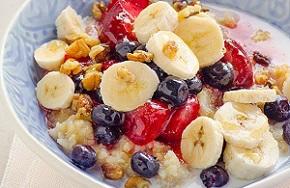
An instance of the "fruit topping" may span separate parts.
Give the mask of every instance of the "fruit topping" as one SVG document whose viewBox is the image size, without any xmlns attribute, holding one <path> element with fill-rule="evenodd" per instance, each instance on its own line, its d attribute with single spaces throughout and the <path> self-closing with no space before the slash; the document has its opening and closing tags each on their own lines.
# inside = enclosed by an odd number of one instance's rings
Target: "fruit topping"
<svg viewBox="0 0 290 188">
<path fill-rule="evenodd" d="M 159 67 L 154 63 L 152 62 L 153 63 L 148 64 L 150 68 L 154 70 L 158 76 L 159 80 L 162 81 L 169 75 L 167 74 Z"/>
<path fill-rule="evenodd" d="M 290 118 L 290 107 L 289 103 L 287 99 L 283 97 L 279 97 L 276 101 L 273 102 L 269 102 L 265 104 L 264 108 L 264 112 L 266 116 L 270 119 L 280 122 L 282 122 Z"/>
<path fill-rule="evenodd" d="M 256 63 L 261 65 L 267 67 L 271 64 L 271 59 L 268 57 L 264 55 L 257 51 L 253 52 L 253 59 L 255 62 Z"/>
<path fill-rule="evenodd" d="M 225 169 L 217 165 L 206 169 L 201 172 L 200 177 L 203 183 L 207 188 L 216 187 L 221 187 L 228 183 L 229 179 L 229 176 Z"/>
<path fill-rule="evenodd" d="M 127 113 L 125 119 L 124 126 L 124 130 L 125 134 L 130 140 L 136 144 L 140 145 L 144 145 L 152 141 L 158 137 L 164 129 L 167 122 L 170 116 L 170 110 L 168 107 L 168 105 L 160 101 L 153 100 L 146 103 L 142 106 L 133 111 Z"/>
<path fill-rule="evenodd" d="M 189 95 L 189 89 L 185 81 L 176 77 L 171 76 L 169 77 L 168 77 L 163 81 L 159 84 L 158 88 L 155 94 L 155 97 L 164 101 L 172 105 L 173 106 L 179 106 L 185 103 Z"/>
<path fill-rule="evenodd" d="M 202 82 L 198 77 L 194 77 L 194 78 L 186 80 L 186 82 L 188 86 L 190 94 L 192 94 L 196 95 L 202 91 L 203 86 Z"/>
<path fill-rule="evenodd" d="M 234 80 L 234 71 L 232 65 L 227 63 L 224 63 L 220 61 L 215 64 L 211 66 L 204 68 L 202 71 L 204 78 L 203 78 L 206 83 L 215 88 L 217 88 L 223 90 L 224 90 L 230 87 L 232 84 Z"/>
<path fill-rule="evenodd" d="M 137 0 L 139 1 L 133 0 L 126 0 L 126 2 L 128 2 L 132 3 L 136 6 L 141 8 L 142 9 L 146 8 L 149 4 L 149 0 Z M 114 3 L 118 1 L 119 0 L 112 0 L 112 3 Z"/>
<path fill-rule="evenodd" d="M 115 52 L 119 60 L 122 61 L 127 60 L 127 54 L 129 53 L 133 53 L 136 48 L 138 47 L 138 42 L 134 41 L 130 41 L 126 40 L 124 41 L 118 42 L 115 47 Z"/>
<path fill-rule="evenodd" d="M 290 123 L 288 120 L 283 126 L 283 137 L 285 141 L 289 146 L 290 144 Z"/>
<path fill-rule="evenodd" d="M 73 77 L 72 78 L 73 82 L 74 80 L 75 88 L 75 92 L 78 93 L 82 93 L 84 90 L 82 83 L 83 78 L 84 80 L 84 75 L 82 74 L 78 74 L 80 75 L 77 75 Z"/>
<path fill-rule="evenodd" d="M 122 134 L 122 132 L 120 128 L 118 127 L 109 127 L 97 126 L 95 129 L 95 139 L 96 139 L 98 143 L 108 146 L 112 145 L 116 143 L 117 143 L 120 138 Z"/>
<path fill-rule="evenodd" d="M 120 126 L 123 124 L 124 120 L 124 114 L 120 112 L 116 111 L 110 107 L 104 104 L 102 104 L 93 108 L 92 115 L 92 119 L 95 125 L 109 127 L 113 127 Z"/>
<path fill-rule="evenodd" d="M 161 137 L 161 138 L 167 142 L 169 142 L 180 141 L 184 130 L 192 121 L 198 117 L 199 113 L 200 106 L 198 101 L 196 97 L 190 97 L 183 106 L 178 107 L 173 113 L 173 114 L 164 132 L 162 132 Z"/>
<path fill-rule="evenodd" d="M 225 42 L 226 52 L 223 57 L 222 61 L 232 64 L 234 71 L 234 78 L 233 87 L 236 88 L 249 88 L 253 85 L 254 81 L 253 76 L 253 68 L 251 63 L 245 51 L 240 44 L 239 45 L 236 41 L 229 39 L 228 38 Z"/>
<path fill-rule="evenodd" d="M 140 175 L 147 178 L 151 178 L 157 175 L 158 171 L 159 171 L 160 165 L 156 159 L 152 156 L 144 152 L 136 152 L 132 157 L 131 162 L 131 166 L 133 170 L 134 171 Z"/>
<path fill-rule="evenodd" d="M 92 147 L 87 145 L 76 145 L 73 149 L 73 150 L 71 154 L 71 158 L 73 163 L 77 166 L 84 170 L 90 168 L 94 166 L 96 162 L 96 154 Z"/>
<path fill-rule="evenodd" d="M 118 62 L 114 60 L 109 60 L 102 63 L 102 70 L 103 72 L 108 69 L 108 68 L 114 64 L 115 64 Z"/>
<path fill-rule="evenodd" d="M 115 47 L 114 46 L 117 42 L 122 40 L 126 38 L 130 40 L 136 40 L 135 34 L 133 32 L 133 24 L 135 19 L 138 15 L 142 9 L 142 8 L 138 7 L 131 2 L 123 0 L 119 0 L 117 1 L 113 1 L 109 6 L 109 7 L 108 11 L 104 13 L 101 19 L 101 25 L 103 26 L 102 31 L 101 38 L 102 42 L 108 42 L 111 47 Z"/>
</svg>

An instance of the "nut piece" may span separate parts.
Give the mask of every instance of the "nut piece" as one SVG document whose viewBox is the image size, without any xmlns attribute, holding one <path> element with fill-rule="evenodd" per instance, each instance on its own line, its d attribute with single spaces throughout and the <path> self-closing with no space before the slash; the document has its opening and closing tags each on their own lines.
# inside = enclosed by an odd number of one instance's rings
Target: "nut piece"
<svg viewBox="0 0 290 188">
<path fill-rule="evenodd" d="M 192 16 L 196 15 L 200 13 L 202 8 L 201 7 L 200 5 L 195 5 L 193 6 L 187 6 L 182 10 L 178 13 L 179 22 L 180 21 L 181 21 Z"/>
<path fill-rule="evenodd" d="M 71 57 L 77 59 L 79 59 L 83 57 L 87 57 L 89 55 L 90 49 L 88 45 L 87 45 L 85 40 L 83 39 L 79 39 L 75 41 L 66 49 L 66 54 Z"/>
<path fill-rule="evenodd" d="M 163 49 L 163 53 L 170 59 L 174 59 L 176 56 L 178 49 L 178 47 L 175 41 L 169 41 L 168 43 L 164 45 Z"/>
<path fill-rule="evenodd" d="M 77 112 L 76 117 L 77 119 L 81 119 L 90 121 L 91 119 L 91 114 L 93 107 L 93 102 L 89 95 L 83 94 L 75 94 L 73 98 L 71 109 Z"/>
<path fill-rule="evenodd" d="M 96 62 L 100 62 L 105 60 L 108 53 L 109 53 L 109 49 L 108 46 L 107 46 L 100 44 L 99 45 L 93 46 L 91 49 L 91 50 L 89 54 L 90 58 Z"/>
<path fill-rule="evenodd" d="M 135 75 L 128 70 L 128 69 L 124 67 L 120 67 L 117 71 L 117 79 L 123 80 L 124 81 L 128 83 L 133 83 L 137 80 L 136 79 Z"/>
<path fill-rule="evenodd" d="M 132 176 L 134 177 L 130 177 L 126 182 L 124 187 L 127 188 L 149 188 L 151 184 L 151 182 L 150 181 L 143 178 L 139 176 Z"/>
<path fill-rule="evenodd" d="M 150 63 L 153 59 L 154 55 L 152 53 L 141 50 L 137 50 L 135 51 L 133 52 L 135 53 L 128 53 L 127 56 L 128 60 L 141 62 L 145 62 Z"/>
<path fill-rule="evenodd" d="M 84 68 L 84 71 L 85 69 L 86 73 L 91 72 L 97 72 L 95 71 L 100 72 L 101 72 L 102 68 L 102 64 L 98 63 L 97 64 L 93 64 Z"/>
<path fill-rule="evenodd" d="M 251 38 L 253 41 L 257 43 L 258 42 L 262 42 L 267 40 L 271 38 L 271 33 L 267 31 L 264 31 L 260 29 L 254 33 Z"/>
<path fill-rule="evenodd" d="M 106 163 L 101 166 L 101 167 L 104 174 L 105 178 L 112 180 L 117 180 L 122 179 L 124 175 L 124 171 L 122 167 L 118 165 L 109 163 Z"/>
<path fill-rule="evenodd" d="M 93 72 L 87 72 L 85 75 L 83 80 L 82 81 L 83 87 L 88 91 L 97 90 L 95 89 L 99 88 L 99 87 L 101 80 L 101 73 L 96 71 L 91 71 Z"/>
<path fill-rule="evenodd" d="M 74 59 L 71 58 L 67 60 L 66 61 L 64 64 L 62 64 L 60 68 L 60 72 L 67 75 L 75 75 L 79 74 L 82 70 L 81 64 L 77 61 Z"/>
<path fill-rule="evenodd" d="M 102 15 L 106 10 L 107 8 L 104 2 L 102 0 L 101 2 L 97 2 L 93 3 L 91 11 L 92 11 L 92 14 L 95 19 L 99 21 L 101 19 Z"/>
</svg>

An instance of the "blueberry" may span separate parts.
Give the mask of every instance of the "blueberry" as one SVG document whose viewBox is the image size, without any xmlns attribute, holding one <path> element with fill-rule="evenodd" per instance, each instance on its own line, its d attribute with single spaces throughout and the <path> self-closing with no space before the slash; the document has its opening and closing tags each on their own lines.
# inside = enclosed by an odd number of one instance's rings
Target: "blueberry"
<svg viewBox="0 0 290 188">
<path fill-rule="evenodd" d="M 159 78 L 160 81 L 163 81 L 167 76 L 168 78 L 168 74 L 167 74 L 159 67 L 154 63 L 153 62 L 149 64 L 148 64 L 150 68 L 154 70 Z"/>
<path fill-rule="evenodd" d="M 75 91 L 76 93 L 80 93 L 84 92 L 84 87 L 83 89 L 82 81 L 84 77 L 81 73 L 80 75 L 77 75 L 71 78 L 73 79 L 75 86 Z"/>
<path fill-rule="evenodd" d="M 131 162 L 131 166 L 133 170 L 134 171 L 140 175 L 147 178 L 151 178 L 157 175 L 160 166 L 157 160 L 152 156 L 144 152 L 136 152 L 132 157 Z"/>
<path fill-rule="evenodd" d="M 186 79 L 187 86 L 188 84 L 189 91 L 191 94 L 195 94 L 195 95 L 201 92 L 203 87 L 201 86 L 203 86 L 202 82 L 198 77 L 194 77 L 194 78 L 187 80 Z"/>
<path fill-rule="evenodd" d="M 171 76 L 170 76 L 160 83 L 157 90 L 155 94 L 155 97 L 164 101 L 172 105 L 173 106 L 179 106 L 185 103 L 188 98 L 189 94 L 189 90 L 187 85 L 185 81 L 175 77 Z"/>
<path fill-rule="evenodd" d="M 90 168 L 94 166 L 96 162 L 96 154 L 94 150 L 91 146 L 83 145 L 76 145 L 73 149 L 73 150 L 71 154 L 71 158 L 73 163 L 77 166 L 84 170 Z"/>
<path fill-rule="evenodd" d="M 269 102 L 265 104 L 264 108 L 264 112 L 266 116 L 270 119 L 280 122 L 282 122 L 288 119 L 289 119 L 290 115 L 290 107 L 289 103 L 287 99 L 283 97 L 279 97 L 276 101 L 272 102 Z"/>
<path fill-rule="evenodd" d="M 100 92 L 100 89 L 99 89 L 92 91 L 86 93 L 93 99 L 93 100 L 101 104 L 103 104 L 103 100 Z"/>
<path fill-rule="evenodd" d="M 118 127 L 109 127 L 97 126 L 95 129 L 94 133 L 95 139 L 96 139 L 98 143 L 105 145 L 112 145 L 116 143 L 117 143 L 120 138 L 122 134 L 122 132 L 120 128 Z"/>
<path fill-rule="evenodd" d="M 124 114 L 120 112 L 116 111 L 109 106 L 105 105 L 104 103 L 93 108 L 92 113 L 92 119 L 94 123 L 95 124 L 99 126 L 111 126 L 109 127 L 119 126 L 123 124 L 124 120 Z"/>
<path fill-rule="evenodd" d="M 139 46 L 134 50 L 139 50 L 146 51 L 147 53 L 148 49 L 147 51 L 146 46 L 147 45 L 143 44 Z"/>
<path fill-rule="evenodd" d="M 223 90 L 229 88 L 232 84 L 234 80 L 234 71 L 232 65 L 229 63 L 218 62 L 213 65 L 205 68 L 202 71 L 204 79 L 204 82 L 215 88 L 217 88 Z"/>
<path fill-rule="evenodd" d="M 229 176 L 227 172 L 221 167 L 216 165 L 216 166 L 211 167 L 203 170 L 200 175 L 200 177 L 203 183 L 207 188 L 216 187 L 221 187 L 225 185 L 229 180 Z"/>
<path fill-rule="evenodd" d="M 116 44 L 115 48 L 115 52 L 118 58 L 118 59 L 122 61 L 127 60 L 127 53 L 132 53 L 138 46 L 138 42 L 134 41 L 130 41 L 126 40 L 121 42 L 120 42 Z"/>
<path fill-rule="evenodd" d="M 290 121 L 287 121 L 283 126 L 283 137 L 285 141 L 289 146 L 290 144 Z"/>
</svg>

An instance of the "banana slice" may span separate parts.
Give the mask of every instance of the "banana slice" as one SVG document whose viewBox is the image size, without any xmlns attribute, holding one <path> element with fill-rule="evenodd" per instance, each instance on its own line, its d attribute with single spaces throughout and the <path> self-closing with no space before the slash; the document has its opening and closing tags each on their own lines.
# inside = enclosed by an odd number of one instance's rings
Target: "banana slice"
<svg viewBox="0 0 290 188">
<path fill-rule="evenodd" d="M 34 55 L 34 57 L 38 65 L 42 68 L 50 71 L 54 70 L 58 70 L 63 62 L 64 62 L 65 56 L 65 48 L 69 46 L 63 41 L 59 40 L 53 40 L 49 42 L 42 45 L 42 46 L 35 50 Z"/>
<path fill-rule="evenodd" d="M 251 148 L 257 147 L 262 140 L 265 133 L 269 130 L 269 126 L 267 117 L 263 113 L 257 106 L 250 104 L 244 104 L 227 102 L 221 107 L 219 109 L 214 115 L 214 119 L 219 121 L 222 124 L 223 134 L 227 142 L 238 147 Z"/>
<path fill-rule="evenodd" d="M 57 29 L 57 34 L 58 38 L 63 40 L 67 40 L 71 42 L 75 40 L 81 36 L 85 34 L 85 29 L 84 24 L 82 19 L 72 7 L 68 6 L 67 8 L 63 10 L 56 20 L 55 24 Z"/>
<path fill-rule="evenodd" d="M 221 155 L 223 146 L 223 137 L 220 123 L 210 118 L 202 116 L 192 122 L 184 131 L 182 136 L 181 145 L 182 158 L 194 168 L 202 169 L 207 168 L 216 164 Z"/>
<path fill-rule="evenodd" d="M 178 36 L 173 33 L 169 31 L 160 31 L 153 35 L 149 40 L 146 46 L 149 52 L 153 53 L 154 57 L 153 61 L 162 69 L 168 74 L 184 79 L 189 79 L 195 76 L 199 69 L 199 64 L 197 58 L 189 48 Z"/>
<path fill-rule="evenodd" d="M 270 132 L 267 132 L 264 136 L 262 141 L 258 147 L 252 149 L 248 149 L 236 147 L 228 143 L 224 152 L 224 158 L 225 166 L 228 172 L 237 178 L 248 180 L 251 180 L 262 176 L 266 174 L 271 171 L 276 164 L 279 158 L 279 150 L 278 145 L 276 141 Z"/>
<path fill-rule="evenodd" d="M 276 100 L 277 98 L 276 90 L 272 89 L 239 89 L 241 90 L 229 91 L 224 93 L 223 101 L 224 100 L 225 102 L 229 102 L 248 103 L 259 103 L 272 102 Z"/>
<path fill-rule="evenodd" d="M 173 31 L 176 27 L 178 23 L 178 15 L 176 11 L 166 2 L 159 1 L 150 5 L 141 12 L 136 19 L 134 23 L 134 30 L 136 34 L 138 41 L 144 44 L 148 41 L 151 36 L 159 31 Z"/>
<path fill-rule="evenodd" d="M 200 13 L 200 14 L 190 17 L 179 23 L 179 24 L 175 30 L 175 33 L 184 40 L 195 54 L 199 61 L 200 67 L 206 67 L 211 65 L 215 63 L 223 57 L 225 51 L 223 34 L 221 28 L 213 18 L 204 13 Z"/>
<path fill-rule="evenodd" d="M 47 73 L 37 84 L 36 92 L 37 98 L 40 104 L 46 108 L 53 110 L 55 110 L 64 109 L 69 107 L 72 101 L 75 89 L 75 85 L 71 78 L 68 76 L 59 72 L 55 71 Z"/>
<path fill-rule="evenodd" d="M 289 101 L 290 99 L 290 76 L 288 76 L 288 78 L 284 81 L 282 91 L 283 95 L 285 95 Z"/>
<path fill-rule="evenodd" d="M 157 75 L 150 67 L 145 64 L 139 62 L 129 61 L 124 61 L 126 62 L 119 63 L 112 66 L 104 72 L 100 86 L 100 90 L 103 100 L 105 104 L 110 106 L 116 110 L 124 112 L 131 111 L 144 104 L 148 100 L 152 97 L 157 88 L 159 84 L 159 80 Z"/>
</svg>

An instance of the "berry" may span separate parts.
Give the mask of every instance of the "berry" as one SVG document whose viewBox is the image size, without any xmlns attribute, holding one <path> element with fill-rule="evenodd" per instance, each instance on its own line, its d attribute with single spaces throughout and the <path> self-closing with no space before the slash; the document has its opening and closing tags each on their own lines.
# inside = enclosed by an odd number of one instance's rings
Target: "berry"
<svg viewBox="0 0 290 188">
<path fill-rule="evenodd" d="M 84 77 L 84 75 L 80 74 L 81 75 L 77 75 L 73 77 L 72 78 L 75 84 L 75 91 L 76 93 L 80 93 L 84 92 L 84 87 L 83 89 L 82 81 Z"/>
<path fill-rule="evenodd" d="M 95 130 L 95 139 L 96 139 L 98 143 L 108 146 L 117 143 L 120 138 L 122 134 L 122 132 L 120 128 L 118 127 L 109 127 L 98 126 Z"/>
<path fill-rule="evenodd" d="M 127 60 L 127 53 L 132 53 L 138 46 L 138 42 L 134 41 L 130 41 L 124 40 L 126 41 L 122 41 L 116 44 L 115 48 L 115 52 L 119 60 L 122 61 Z"/>
<path fill-rule="evenodd" d="M 111 48 L 114 48 L 115 44 L 119 41 L 121 41 L 126 38 L 127 39 L 132 41 L 136 40 L 136 37 L 133 31 L 133 24 L 135 19 L 139 14 L 142 10 L 142 8 L 138 7 L 131 2 L 124 0 L 116 0 L 118 1 L 113 1 L 108 7 L 108 11 L 106 11 L 103 15 L 101 19 L 102 31 L 100 38 L 102 42 L 107 43 L 109 44 Z"/>
<path fill-rule="evenodd" d="M 267 67 L 271 64 L 271 59 L 268 57 L 263 55 L 259 52 L 255 51 L 253 54 L 253 59 L 255 62 L 256 63 L 261 65 Z"/>
<path fill-rule="evenodd" d="M 103 72 L 108 69 L 108 68 L 114 64 L 119 63 L 117 61 L 113 60 L 108 60 L 110 61 L 106 61 L 102 63 L 102 70 Z"/>
<path fill-rule="evenodd" d="M 120 112 L 116 111 L 109 106 L 105 105 L 104 103 L 93 108 L 92 113 L 92 119 L 94 123 L 95 124 L 99 126 L 106 126 L 110 127 L 119 126 L 123 124 L 124 120 L 124 114 Z"/>
<path fill-rule="evenodd" d="M 200 177 L 203 183 L 207 188 L 216 187 L 221 187 L 227 184 L 229 180 L 229 176 L 225 169 L 224 169 L 221 167 L 216 165 L 216 166 L 211 167 L 203 170 L 200 175 Z"/>
<path fill-rule="evenodd" d="M 197 118 L 199 114 L 200 106 L 198 101 L 196 97 L 190 97 L 183 106 L 179 107 L 174 111 L 172 116 L 166 128 L 162 133 L 160 137 L 167 142 L 171 142 L 180 141 L 184 130 L 193 120 Z"/>
<path fill-rule="evenodd" d="M 133 0 L 126 0 L 127 2 L 131 2 L 132 3 L 138 7 L 142 8 L 142 9 L 146 8 L 149 4 L 149 0 L 137 0 L 139 1 Z M 117 1 L 117 0 L 113 0 L 112 3 L 118 2 Z"/>
<path fill-rule="evenodd" d="M 77 166 L 84 170 L 90 168 L 94 166 L 96 162 L 96 153 L 91 146 L 83 145 L 76 145 L 73 149 L 71 156 L 72 162 Z"/>
<path fill-rule="evenodd" d="M 146 103 L 142 106 L 133 111 L 126 114 L 124 125 L 124 131 L 126 136 L 134 143 L 138 145 L 144 145 L 152 141 L 158 137 L 164 129 L 167 122 L 171 114 L 167 104 L 157 100 L 153 100 Z"/>
<path fill-rule="evenodd" d="M 187 80 L 186 79 L 187 86 L 188 84 L 189 91 L 190 93 L 196 95 L 201 92 L 203 87 L 202 82 L 198 77 L 194 77 L 194 78 Z"/>
<path fill-rule="evenodd" d="M 145 52 L 149 51 L 146 49 L 146 44 L 142 44 L 135 49 L 137 50 L 147 51 Z"/>
<path fill-rule="evenodd" d="M 157 90 L 155 94 L 155 97 L 164 101 L 172 105 L 173 106 L 179 106 L 185 103 L 189 95 L 189 89 L 185 81 L 175 77 L 171 76 L 170 76 L 160 83 Z"/>
<path fill-rule="evenodd" d="M 132 156 L 131 163 L 132 170 L 139 174 L 140 175 L 147 178 L 151 178 L 157 175 L 157 174 L 159 170 L 160 166 L 157 160 L 152 156 L 144 152 L 137 152 Z"/>
<path fill-rule="evenodd" d="M 283 97 L 279 97 L 276 101 L 273 102 L 269 102 L 265 104 L 264 108 L 264 112 L 266 116 L 270 119 L 280 122 L 282 122 L 290 118 L 290 107 L 289 103 L 287 99 Z"/>
<path fill-rule="evenodd" d="M 234 78 L 233 87 L 236 88 L 250 88 L 254 83 L 253 68 L 247 55 L 245 51 L 240 44 L 239 45 L 236 41 L 229 39 L 228 38 L 225 42 L 226 52 L 222 60 L 224 62 L 232 64 L 234 71 Z"/>
<path fill-rule="evenodd" d="M 213 65 L 205 68 L 202 70 L 204 82 L 205 82 L 211 86 L 219 89 L 224 90 L 230 87 L 232 84 L 234 80 L 234 72 L 233 68 L 231 64 L 220 62 L 218 62 Z"/>
<path fill-rule="evenodd" d="M 283 137 L 285 141 L 289 146 L 290 144 L 290 122 L 289 121 L 287 122 L 283 125 Z"/>
<path fill-rule="evenodd" d="M 168 74 L 166 73 L 159 67 L 154 63 L 153 62 L 149 64 L 148 64 L 150 68 L 154 70 L 156 73 L 160 81 L 163 81 L 167 76 L 168 78 Z"/>
</svg>

